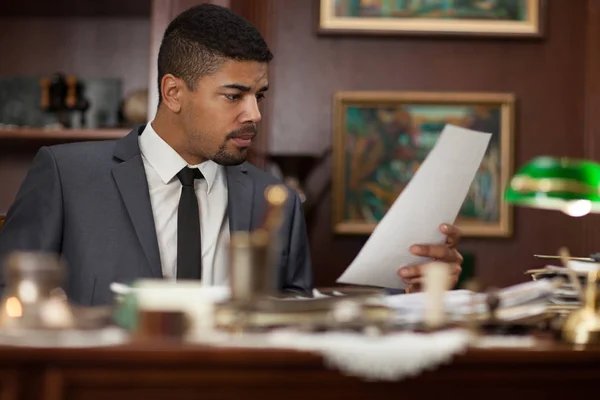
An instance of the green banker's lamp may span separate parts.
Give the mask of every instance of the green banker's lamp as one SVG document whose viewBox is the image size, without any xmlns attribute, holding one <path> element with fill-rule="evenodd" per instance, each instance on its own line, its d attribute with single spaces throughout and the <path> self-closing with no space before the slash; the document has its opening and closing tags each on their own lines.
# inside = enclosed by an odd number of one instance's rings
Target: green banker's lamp
<svg viewBox="0 0 600 400">
<path fill-rule="evenodd" d="M 600 164 L 586 160 L 579 160 L 564 158 L 538 157 L 526 164 L 514 175 L 505 191 L 505 200 L 509 203 L 524 206 L 561 211 L 573 217 L 580 217 L 590 213 L 600 213 Z"/>
<path fill-rule="evenodd" d="M 505 200 L 512 204 L 537 208 L 561 211 L 573 217 L 581 217 L 590 213 L 600 213 L 600 164 L 587 160 L 578 160 L 566 158 L 538 157 L 526 164 L 514 175 L 505 191 Z M 597 293 L 598 271 L 594 269 L 588 274 L 584 299 L 584 303 L 581 308 L 571 313 L 561 328 L 563 338 L 568 342 L 580 345 L 600 342 L 600 315 L 597 309 Z M 574 272 L 570 272 L 573 281 L 579 281 Z M 569 269 L 567 260 L 562 257 L 564 265 Z"/>
</svg>

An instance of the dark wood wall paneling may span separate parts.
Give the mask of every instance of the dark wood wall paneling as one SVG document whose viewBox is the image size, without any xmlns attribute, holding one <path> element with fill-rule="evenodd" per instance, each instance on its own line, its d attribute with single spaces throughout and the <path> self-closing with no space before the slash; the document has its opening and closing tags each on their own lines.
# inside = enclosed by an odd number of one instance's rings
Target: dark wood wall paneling
<svg viewBox="0 0 600 400">
<path fill-rule="evenodd" d="M 16 1 L 3 1 L 0 5 L 0 16 L 17 17 L 63 17 L 67 16 L 72 17 L 104 17 L 108 16 L 131 17 L 141 17 L 148 18 L 150 14 L 150 5 L 151 0 L 112 0 L 92 1 L 70 0 L 54 0 L 50 1 L 38 0 L 20 0 Z"/>
<path fill-rule="evenodd" d="M 315 29 L 316 3 L 303 0 L 273 1 L 271 46 L 275 56 L 271 78 L 273 93 L 268 101 L 270 118 L 268 127 L 271 152 L 283 154 L 322 154 L 330 148 L 332 133 L 332 96 L 336 91 L 351 90 L 462 91 L 508 92 L 516 94 L 515 168 L 539 154 L 598 158 L 600 154 L 597 137 L 600 126 L 598 118 L 600 47 L 599 6 L 596 0 L 576 2 L 549 1 L 546 37 L 540 40 L 421 37 L 402 37 L 318 36 Z M 555 254 L 560 246 L 567 245 L 573 254 L 586 255 L 600 248 L 597 240 L 598 224 L 592 223 L 584 230 L 584 219 L 571 218 L 560 213 L 514 207 L 514 235 L 503 239 L 465 238 L 461 250 L 473 253 L 476 259 L 476 275 L 483 285 L 506 286 L 526 279 L 522 272 L 539 263 L 532 254 Z M 317 206 L 307 214 L 317 285 L 331 285 L 354 258 L 367 238 L 335 236 L 331 233 L 331 193 L 330 188 L 331 162 L 326 162 L 308 179 L 311 193 L 323 193 Z"/>
</svg>

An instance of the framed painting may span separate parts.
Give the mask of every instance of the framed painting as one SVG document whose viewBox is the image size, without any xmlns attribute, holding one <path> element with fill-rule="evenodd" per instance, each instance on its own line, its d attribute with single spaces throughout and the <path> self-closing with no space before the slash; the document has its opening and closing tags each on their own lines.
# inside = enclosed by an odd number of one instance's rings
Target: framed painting
<svg viewBox="0 0 600 400">
<path fill-rule="evenodd" d="M 334 95 L 333 151 L 334 155 L 333 178 L 333 232 L 340 234 L 369 234 L 401 193 L 435 144 L 440 133 L 447 123 L 492 134 L 488 148 L 455 222 L 465 236 L 494 237 L 509 237 L 512 233 L 512 209 L 503 200 L 503 191 L 512 172 L 513 154 L 514 107 L 515 99 L 511 93 L 477 93 L 393 92 L 341 92 Z"/>
<path fill-rule="evenodd" d="M 509 37 L 543 37 L 546 14 L 546 0 L 318 0 L 319 13 L 318 24 L 318 32 L 324 34 L 364 34 L 387 35 L 463 35 Z"/>
</svg>

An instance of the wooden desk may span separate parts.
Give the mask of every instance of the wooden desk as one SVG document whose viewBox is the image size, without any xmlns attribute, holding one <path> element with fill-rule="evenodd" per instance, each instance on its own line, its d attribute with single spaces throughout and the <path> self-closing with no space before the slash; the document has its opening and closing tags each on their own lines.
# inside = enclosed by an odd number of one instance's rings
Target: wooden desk
<svg viewBox="0 0 600 400">
<path fill-rule="evenodd" d="M 317 355 L 292 351 L 245 349 L 217 349 L 189 346 L 184 347 L 162 345 L 150 347 L 132 346 L 99 349 L 32 349 L 0 348 L 0 400 L 31 399 L 140 400 L 162 399 L 328 399 L 437 399 L 447 398 L 466 399 L 545 399 L 586 398 L 596 395 L 600 381 L 600 349 L 574 351 L 565 346 L 549 345 L 530 350 L 472 350 L 454 359 L 452 363 L 410 379 L 398 382 L 365 382 L 324 367 L 321 358 Z"/>
</svg>

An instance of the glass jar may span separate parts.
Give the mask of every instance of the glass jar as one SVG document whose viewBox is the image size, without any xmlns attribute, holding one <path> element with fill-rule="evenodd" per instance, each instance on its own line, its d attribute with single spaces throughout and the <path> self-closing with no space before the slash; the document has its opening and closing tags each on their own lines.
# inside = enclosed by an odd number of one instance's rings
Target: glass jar
<svg viewBox="0 0 600 400">
<path fill-rule="evenodd" d="M 8 255 L 3 261 L 3 270 L 5 287 L 0 308 L 0 326 L 3 331 L 15 330 L 56 329 L 69 328 L 73 326 L 73 317 L 64 292 L 61 288 L 65 274 L 65 268 L 58 256 L 50 253 L 36 252 L 15 252 Z"/>
</svg>

